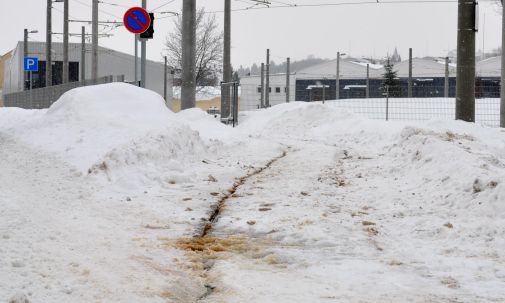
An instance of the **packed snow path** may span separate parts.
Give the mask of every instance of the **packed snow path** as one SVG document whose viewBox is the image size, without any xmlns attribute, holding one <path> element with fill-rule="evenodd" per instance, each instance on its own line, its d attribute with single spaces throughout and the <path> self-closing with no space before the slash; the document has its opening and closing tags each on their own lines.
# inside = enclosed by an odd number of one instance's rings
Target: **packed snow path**
<svg viewBox="0 0 505 303">
<path fill-rule="evenodd" d="M 434 208 L 431 194 L 414 187 L 383 164 L 390 163 L 388 156 L 363 149 L 359 152 L 345 146 L 331 146 L 316 142 L 291 142 L 292 148 L 285 158 L 280 159 L 267 170 L 247 180 L 226 203 L 211 233 L 211 239 L 199 243 L 197 255 L 204 254 L 202 267 L 196 266 L 205 278 L 207 287 L 211 290 L 200 302 L 502 302 L 505 298 L 504 258 L 503 253 L 493 249 L 495 241 L 504 241 L 499 234 L 491 235 L 487 241 L 459 246 L 447 240 L 455 237 L 464 242 L 473 236 L 460 236 L 456 230 L 465 231 L 470 223 L 453 217 L 448 210 Z M 202 258 L 194 258 L 193 262 L 202 262 Z"/>
</svg>

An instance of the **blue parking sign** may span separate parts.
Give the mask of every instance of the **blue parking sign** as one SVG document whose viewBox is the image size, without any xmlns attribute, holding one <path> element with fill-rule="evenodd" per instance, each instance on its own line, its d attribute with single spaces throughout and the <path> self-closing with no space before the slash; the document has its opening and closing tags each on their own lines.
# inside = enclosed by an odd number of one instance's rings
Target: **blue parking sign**
<svg viewBox="0 0 505 303">
<path fill-rule="evenodd" d="M 24 71 L 31 72 L 37 72 L 39 68 L 39 62 L 37 57 L 25 57 L 24 60 Z"/>
</svg>

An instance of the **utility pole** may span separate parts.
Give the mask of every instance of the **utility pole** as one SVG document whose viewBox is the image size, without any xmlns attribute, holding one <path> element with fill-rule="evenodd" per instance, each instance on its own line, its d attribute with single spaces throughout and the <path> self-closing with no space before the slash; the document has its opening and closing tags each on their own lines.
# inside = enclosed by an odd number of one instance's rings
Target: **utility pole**
<svg viewBox="0 0 505 303">
<path fill-rule="evenodd" d="M 412 52 L 412 48 L 409 48 L 409 68 L 408 87 L 408 98 L 412 98 L 413 83 L 412 78 L 413 65 Z"/>
<path fill-rule="evenodd" d="M 287 60 L 287 64 L 286 79 L 286 102 L 289 103 L 290 101 L 290 59 L 288 56 Z"/>
<path fill-rule="evenodd" d="M 449 57 L 446 57 L 445 60 L 445 75 L 444 92 L 444 97 L 447 98 L 449 97 Z"/>
<path fill-rule="evenodd" d="M 336 71 L 336 100 L 339 100 L 340 98 L 340 52 L 337 52 Z"/>
<path fill-rule="evenodd" d="M 24 49 L 24 58 L 27 58 L 28 56 L 28 29 L 24 29 L 24 41 L 23 45 Z M 24 75 L 23 90 L 26 90 L 27 88 L 28 75 L 26 71 L 25 70 Z"/>
<path fill-rule="evenodd" d="M 134 44 L 135 52 L 134 50 L 135 55 L 134 64 L 134 79 L 136 87 L 138 84 L 139 86 L 138 77 L 138 40 L 139 38 L 137 34 L 134 35 L 134 40 L 135 40 Z"/>
<path fill-rule="evenodd" d="M 503 9 L 502 14 L 502 48 L 501 69 L 501 99 L 500 120 L 500 126 L 505 129 L 505 87 L 504 89 L 505 83 L 505 51 L 504 53 L 503 48 L 505 45 L 505 6 L 502 0 L 502 5 Z"/>
<path fill-rule="evenodd" d="M 366 98 L 368 99 L 370 96 L 370 78 L 369 80 L 370 75 L 369 70 L 370 72 L 370 66 L 371 65 L 367 64 L 367 68 L 366 85 Z"/>
<path fill-rule="evenodd" d="M 182 27 L 183 31 L 182 36 L 183 49 L 182 58 L 182 75 L 181 98 L 181 110 L 194 108 L 196 104 L 195 98 L 196 90 L 196 77 L 195 72 L 196 50 L 196 0 L 183 0 L 183 6 Z"/>
<path fill-rule="evenodd" d="M 457 62 L 457 78 L 456 101 L 456 119 L 471 122 L 475 122 L 475 43 L 476 21 L 476 2 L 472 0 L 458 0 L 458 29 Z"/>
<path fill-rule="evenodd" d="M 141 86 L 142 88 L 146 88 L 146 54 L 147 50 L 146 49 L 147 43 L 147 39 L 141 39 Z M 142 8 L 146 9 L 147 7 L 147 0 L 142 0 Z"/>
<path fill-rule="evenodd" d="M 82 26 L 81 31 L 81 61 L 80 66 L 81 64 L 81 81 L 84 81 L 86 77 L 86 39 L 85 41 L 86 33 L 85 28 L 86 27 Z"/>
<path fill-rule="evenodd" d="M 261 63 L 261 93 L 260 102 L 261 108 L 265 108 L 264 98 L 265 94 L 265 64 L 263 63 Z"/>
<path fill-rule="evenodd" d="M 64 12 L 63 35 L 63 62 L 62 83 L 64 84 L 69 82 L 69 53 L 68 55 L 69 47 L 69 0 L 64 0 Z"/>
<path fill-rule="evenodd" d="M 98 16 L 98 6 L 99 0 L 93 0 L 92 7 L 92 75 L 91 75 L 94 82 L 95 84 L 98 78 Z"/>
<path fill-rule="evenodd" d="M 265 107 L 270 107 L 270 49 L 267 49 L 266 66 L 266 85 L 265 90 L 266 88 L 265 95 Z"/>
<path fill-rule="evenodd" d="M 47 4 L 46 27 L 46 87 L 52 86 L 52 54 L 51 56 L 52 50 L 52 0 L 47 0 Z"/>
<path fill-rule="evenodd" d="M 168 79 L 167 68 L 167 56 L 164 56 L 164 96 L 165 102 L 168 106 L 167 93 L 167 83 Z"/>
<path fill-rule="evenodd" d="M 232 73 L 231 60 L 231 0 L 224 0 L 224 38 L 223 61 L 223 82 L 227 83 L 231 82 Z M 223 117 L 228 117 L 230 114 L 231 106 L 230 89 L 226 85 L 222 95 L 221 102 L 221 111 Z"/>
</svg>

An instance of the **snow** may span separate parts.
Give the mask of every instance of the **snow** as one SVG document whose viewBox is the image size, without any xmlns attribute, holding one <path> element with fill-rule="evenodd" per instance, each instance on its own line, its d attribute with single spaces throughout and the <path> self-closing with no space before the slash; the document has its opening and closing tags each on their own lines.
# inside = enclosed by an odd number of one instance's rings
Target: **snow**
<svg viewBox="0 0 505 303">
<path fill-rule="evenodd" d="M 221 87 L 219 86 L 213 87 L 215 86 L 206 86 L 204 87 L 197 87 L 197 91 L 196 98 L 197 101 L 204 101 L 211 100 L 213 99 L 221 96 Z M 180 99 L 181 92 L 181 88 L 182 87 L 178 86 L 174 88 L 174 98 L 178 98 Z"/>
<path fill-rule="evenodd" d="M 112 84 L 71 90 L 48 110 L 0 109 L 0 299 L 10 302 L 240 302 L 499 302 L 505 301 L 505 149 L 504 130 L 456 121 L 384 121 L 368 119 L 331 104 L 293 102 L 258 111 L 240 113 L 240 125 L 233 130 L 197 108 L 173 114 L 158 95 L 126 84 Z M 207 247 L 203 252 L 185 250 L 179 243 L 194 240 L 220 196 L 226 201 L 208 237 L 218 248 Z M 275 158 L 262 172 L 257 171 Z"/>
</svg>

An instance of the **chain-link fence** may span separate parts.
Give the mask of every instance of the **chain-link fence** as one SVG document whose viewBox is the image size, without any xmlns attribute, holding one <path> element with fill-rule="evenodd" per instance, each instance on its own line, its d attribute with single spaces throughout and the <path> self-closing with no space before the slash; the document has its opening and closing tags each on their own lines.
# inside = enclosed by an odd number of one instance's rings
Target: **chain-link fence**
<svg viewBox="0 0 505 303">
<path fill-rule="evenodd" d="M 124 76 L 107 76 L 92 80 L 92 79 L 83 81 L 66 83 L 66 84 L 34 89 L 26 91 L 8 94 L 4 95 L 4 107 L 17 107 L 27 109 L 39 109 L 48 108 L 62 96 L 66 92 L 75 88 L 79 87 L 116 82 L 124 82 Z"/>
<path fill-rule="evenodd" d="M 455 120 L 455 98 L 376 98 L 372 99 L 347 99 L 327 101 L 326 105 L 348 110 L 358 115 L 372 119 L 389 120 L 409 120 L 416 121 L 436 119 L 451 120 Z M 500 99 L 494 98 L 486 98 L 482 99 L 476 99 L 476 122 L 493 127 L 499 127 L 500 123 Z"/>
<path fill-rule="evenodd" d="M 386 98 L 386 93 L 382 86 L 376 86 L 373 93 L 370 84 L 368 95 L 372 97 L 367 99 L 367 88 L 366 84 L 341 84 L 340 99 L 335 101 L 336 91 L 335 80 L 329 80 L 306 83 L 299 80 L 290 92 L 290 101 L 319 102 L 325 102 L 328 106 L 341 108 L 371 119 L 394 120 L 427 120 L 434 119 L 455 120 L 455 87 L 449 86 L 449 98 L 444 98 L 445 93 L 445 86 L 414 85 L 412 91 L 413 98 L 407 98 L 408 88 L 401 86 L 392 97 Z M 476 86 L 476 122 L 489 126 L 496 127 L 500 126 L 500 87 L 495 85 Z M 261 86 L 249 84 L 247 85 L 241 84 L 240 111 L 254 110 L 261 107 Z M 277 85 L 273 84 L 270 89 L 270 106 L 286 103 L 286 86 L 279 82 Z"/>
</svg>

